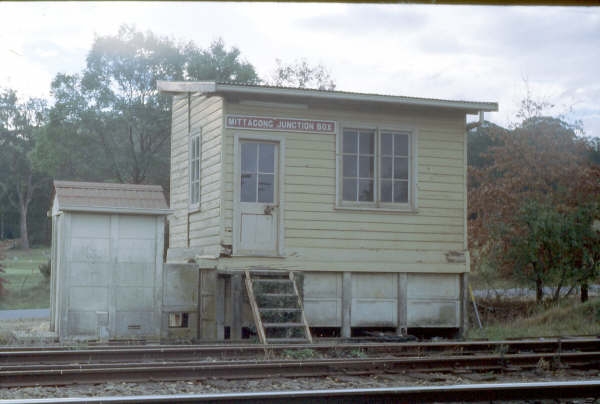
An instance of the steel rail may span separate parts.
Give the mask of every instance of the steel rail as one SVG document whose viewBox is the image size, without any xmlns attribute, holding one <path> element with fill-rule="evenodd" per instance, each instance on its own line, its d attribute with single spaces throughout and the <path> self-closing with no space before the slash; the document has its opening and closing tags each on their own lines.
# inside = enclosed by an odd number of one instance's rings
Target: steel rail
<svg viewBox="0 0 600 404">
<path fill-rule="evenodd" d="M 0 352 L 0 365 L 44 363 L 105 362 L 143 360 L 196 360 L 210 358 L 223 359 L 257 357 L 267 358 L 276 356 L 289 355 L 301 350 L 310 350 L 314 353 L 329 354 L 333 356 L 359 351 L 367 355 L 386 354 L 397 356 L 410 356 L 438 353 L 453 354 L 451 353 L 468 354 L 500 352 L 507 353 L 530 352 L 598 351 L 600 351 L 600 338 L 584 338 L 582 339 L 525 340 L 454 342 L 398 343 L 337 343 L 265 345 L 257 344 L 231 345 L 193 345 L 189 346 L 175 345 L 159 346 L 99 347 L 80 349 L 59 348 L 55 349 L 32 349 L 20 348 L 20 350 L 4 349 Z"/>
<path fill-rule="evenodd" d="M 237 404 L 298 404 L 302 403 L 337 404 L 351 402 L 355 404 L 385 404 L 401 402 L 456 402 L 522 400 L 543 399 L 594 398 L 600 397 L 600 380 L 590 380 L 586 381 L 570 381 L 482 384 L 470 384 L 439 386 L 419 386 L 380 388 L 282 391 L 242 393 L 200 394 L 172 395 L 129 396 L 30 399 L 21 400 L 0 400 L 0 404 L 50 404 L 65 403 L 72 404 L 95 403 L 126 404 L 135 403 L 151 404 L 162 403 L 204 403 L 209 402 Z"/>
<path fill-rule="evenodd" d="M 211 378 L 238 379 L 281 377 L 312 377 L 342 374 L 362 375 L 383 373 L 428 371 L 447 372 L 458 369 L 470 371 L 514 371 L 539 367 L 540 362 L 545 362 L 551 367 L 600 368 L 600 352 L 570 352 L 568 353 L 554 353 L 495 355 L 439 356 L 400 358 L 386 358 L 307 360 L 299 360 L 195 362 L 173 362 L 92 364 L 5 366 L 0 372 L 0 387 L 7 387 L 43 385 L 62 385 L 74 383 L 99 383 L 111 381 L 130 382 L 138 382 L 150 380 L 193 380 Z"/>
</svg>

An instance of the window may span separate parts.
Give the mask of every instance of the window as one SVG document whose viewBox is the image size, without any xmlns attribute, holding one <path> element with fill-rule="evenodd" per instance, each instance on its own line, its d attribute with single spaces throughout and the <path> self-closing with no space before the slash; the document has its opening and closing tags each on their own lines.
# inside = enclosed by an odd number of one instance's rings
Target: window
<svg viewBox="0 0 600 404">
<path fill-rule="evenodd" d="M 184 312 L 172 312 L 170 313 L 169 314 L 168 323 L 168 327 L 171 328 L 187 328 L 188 326 L 188 320 L 189 316 L 188 313 Z"/>
<path fill-rule="evenodd" d="M 415 136 L 413 131 L 401 130 L 390 130 L 376 127 L 366 128 L 355 128 L 347 127 L 342 130 L 338 140 L 340 153 L 340 162 L 338 207 L 408 209 L 415 209 L 415 164 L 414 159 L 415 149 Z"/>
<path fill-rule="evenodd" d="M 240 202 L 265 203 L 273 203 L 275 190 L 275 144 L 269 143 L 241 142 L 241 185 Z"/>
<path fill-rule="evenodd" d="M 201 131 L 198 131 L 191 134 L 190 139 L 189 167 L 190 173 L 189 198 L 190 208 L 199 208 L 200 200 L 200 179 L 201 157 Z"/>
</svg>

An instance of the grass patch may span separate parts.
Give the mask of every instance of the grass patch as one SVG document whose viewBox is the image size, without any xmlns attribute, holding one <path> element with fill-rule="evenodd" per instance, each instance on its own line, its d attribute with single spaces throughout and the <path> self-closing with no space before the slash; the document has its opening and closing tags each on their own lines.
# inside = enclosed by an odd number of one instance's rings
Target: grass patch
<svg viewBox="0 0 600 404">
<path fill-rule="evenodd" d="M 2 261 L 5 273 L 1 276 L 7 281 L 4 285 L 6 289 L 6 295 L 0 298 L 0 310 L 15 309 L 24 309 L 45 308 L 49 307 L 50 298 L 49 283 L 40 272 L 38 268 L 39 265 L 48 261 L 50 252 L 49 248 L 34 248 L 26 250 L 18 249 L 4 250 L 3 254 L 6 258 Z"/>
<path fill-rule="evenodd" d="M 516 315 L 511 319 L 505 319 L 485 325 L 483 329 L 479 329 L 476 324 L 471 323 L 471 328 L 468 333 L 468 338 L 486 338 L 492 340 L 499 340 L 507 338 L 515 338 L 549 336 L 588 335 L 600 333 L 600 298 L 596 297 L 585 303 L 580 303 L 575 299 L 564 299 L 557 303 L 548 307 L 538 306 L 527 316 Z"/>
<path fill-rule="evenodd" d="M 311 349 L 305 348 L 307 349 L 299 349 L 297 350 L 293 349 L 285 350 L 281 353 L 284 357 L 293 359 L 298 360 L 302 360 L 307 359 L 314 358 L 317 356 L 315 351 Z"/>
</svg>

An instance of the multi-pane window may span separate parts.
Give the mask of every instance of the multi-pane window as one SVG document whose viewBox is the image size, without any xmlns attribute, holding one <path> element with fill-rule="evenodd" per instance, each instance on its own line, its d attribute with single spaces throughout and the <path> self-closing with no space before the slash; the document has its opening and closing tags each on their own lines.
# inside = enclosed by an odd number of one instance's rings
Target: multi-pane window
<svg viewBox="0 0 600 404">
<path fill-rule="evenodd" d="M 190 168 L 190 205 L 194 206 L 198 206 L 200 202 L 200 179 L 201 157 L 201 132 L 199 131 L 192 134 L 190 138 L 190 160 L 189 164 Z"/>
<path fill-rule="evenodd" d="M 410 146 L 410 138 L 408 134 L 388 132 L 381 132 L 381 172 L 380 176 L 381 180 L 380 185 L 381 192 L 380 197 L 382 202 L 389 202 L 408 203 L 409 191 L 410 165 L 410 158 L 409 154 Z"/>
<path fill-rule="evenodd" d="M 382 206 L 411 206 L 411 182 L 414 175 L 412 165 L 413 136 L 411 132 L 377 129 L 344 128 L 341 134 L 341 202 L 346 205 L 352 205 L 377 207 Z"/>
<path fill-rule="evenodd" d="M 343 200 L 350 201 L 373 201 L 374 193 L 375 151 L 375 130 L 344 129 L 343 134 L 343 159 L 342 163 L 343 169 Z"/>
<path fill-rule="evenodd" d="M 243 142 L 241 146 L 241 185 L 240 202 L 274 203 L 275 185 L 275 169 L 276 151 L 275 144 L 271 143 Z"/>
</svg>

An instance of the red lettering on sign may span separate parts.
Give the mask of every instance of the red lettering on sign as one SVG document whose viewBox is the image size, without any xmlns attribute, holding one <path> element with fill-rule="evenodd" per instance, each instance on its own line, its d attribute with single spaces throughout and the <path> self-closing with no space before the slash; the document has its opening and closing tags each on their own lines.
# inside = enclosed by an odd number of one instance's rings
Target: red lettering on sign
<svg viewBox="0 0 600 404">
<path fill-rule="evenodd" d="M 228 116 L 226 120 L 226 124 L 228 128 L 255 129 L 286 131 L 298 131 L 303 132 L 326 133 L 335 134 L 335 121 L 322 121 L 299 119 L 260 117 L 252 117 Z"/>
</svg>

